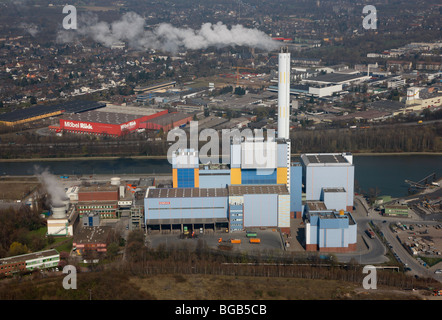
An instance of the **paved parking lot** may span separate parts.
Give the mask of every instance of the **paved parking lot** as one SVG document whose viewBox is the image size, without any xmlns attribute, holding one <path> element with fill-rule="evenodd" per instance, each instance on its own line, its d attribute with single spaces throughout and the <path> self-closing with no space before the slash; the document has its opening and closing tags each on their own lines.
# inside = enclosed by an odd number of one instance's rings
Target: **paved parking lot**
<svg viewBox="0 0 442 320">
<path fill-rule="evenodd" d="M 173 245 L 190 245 L 196 247 L 198 243 L 198 240 L 203 240 L 208 247 L 216 250 L 220 244 L 230 247 L 234 250 L 250 252 L 256 250 L 283 250 L 281 236 L 277 229 L 256 229 L 254 230 L 249 230 L 257 233 L 257 237 L 261 240 L 261 244 L 251 244 L 246 236 L 246 231 L 231 233 L 219 232 L 215 232 L 212 230 L 207 230 L 203 233 L 196 232 L 196 238 L 181 239 L 179 231 L 160 233 L 159 231 L 153 232 L 148 236 L 149 245 L 153 248 L 157 248 L 160 244 Z M 230 243 L 229 239 L 237 239 L 241 240 L 241 243 Z M 219 243 L 219 238 L 223 239 L 221 243 Z"/>
</svg>

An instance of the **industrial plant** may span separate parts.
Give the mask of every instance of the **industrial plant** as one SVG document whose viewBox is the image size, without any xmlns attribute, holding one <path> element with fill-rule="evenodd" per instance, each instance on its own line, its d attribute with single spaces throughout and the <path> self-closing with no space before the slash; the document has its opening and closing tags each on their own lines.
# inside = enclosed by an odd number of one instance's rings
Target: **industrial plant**
<svg viewBox="0 0 442 320">
<path fill-rule="evenodd" d="M 76 253 L 81 254 L 88 248 L 99 248 L 101 253 L 106 251 L 104 238 L 109 230 L 105 228 L 99 232 L 95 228 L 102 228 L 102 221 L 121 218 L 123 211 L 130 218 L 126 229 L 143 229 L 147 232 L 166 232 L 184 234 L 190 231 L 201 233 L 219 231 L 234 237 L 253 230 L 277 230 L 282 238 L 292 236 L 293 224 L 301 221 L 305 226 L 305 234 L 302 243 L 306 251 L 333 252 L 350 252 L 356 250 L 357 236 L 357 225 L 352 216 L 354 201 L 354 173 L 353 156 L 349 153 L 334 153 L 302 154 L 299 161 L 292 161 L 290 134 L 290 54 L 285 46 L 279 52 L 278 84 L 277 135 L 241 135 L 238 129 L 230 135 L 222 165 L 204 160 L 199 151 L 193 148 L 179 148 L 171 153 L 171 185 L 151 179 L 141 178 L 137 181 L 123 181 L 118 177 L 97 182 L 85 182 L 64 189 L 56 178 L 45 172 L 40 175 L 49 196 L 51 214 L 47 220 L 47 236 L 74 236 Z M 98 135 L 120 135 L 143 127 L 170 130 L 190 121 L 189 114 L 171 113 L 165 110 L 131 106 L 97 105 L 95 109 L 79 112 L 64 113 L 60 118 L 60 126 L 51 128 L 55 130 Z M 94 239 L 99 235 L 101 240 Z"/>
<path fill-rule="evenodd" d="M 279 54 L 278 115 L 278 130 L 276 138 L 267 137 L 267 142 L 260 138 L 236 136 L 230 139 L 229 163 L 218 166 L 202 163 L 197 149 L 179 149 L 172 154 L 172 169 L 173 189 L 160 189 L 153 186 L 147 189 L 144 202 L 145 228 L 163 230 L 183 230 L 188 228 L 194 230 L 209 228 L 216 230 L 225 230 L 231 233 L 257 228 L 277 228 L 283 234 L 291 235 L 291 219 L 305 219 L 307 231 L 305 236 L 306 250 L 313 251 L 336 251 L 343 252 L 356 250 L 356 223 L 351 215 L 353 208 L 354 180 L 354 167 L 351 154 L 302 154 L 300 163 L 291 162 L 289 131 L 290 99 L 290 54 L 284 47 Z M 267 154 L 265 162 L 255 156 L 265 150 Z M 303 192 L 306 196 L 306 201 L 302 201 Z"/>
</svg>

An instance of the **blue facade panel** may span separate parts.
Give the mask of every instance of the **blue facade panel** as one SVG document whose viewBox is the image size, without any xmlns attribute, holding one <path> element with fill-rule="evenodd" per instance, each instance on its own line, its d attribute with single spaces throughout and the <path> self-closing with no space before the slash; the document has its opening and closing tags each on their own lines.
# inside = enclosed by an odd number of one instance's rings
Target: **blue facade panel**
<svg viewBox="0 0 442 320">
<path fill-rule="evenodd" d="M 346 211 L 347 209 L 347 192 L 327 192 L 323 191 L 323 195 L 321 200 L 324 201 L 325 206 L 326 205 L 327 209 L 337 211 L 343 210 Z"/>
<path fill-rule="evenodd" d="M 241 172 L 241 185 L 258 184 L 276 184 L 277 180 L 277 173 L 276 169 L 242 169 Z"/>
<path fill-rule="evenodd" d="M 252 227 L 263 226 L 267 227 L 272 226 L 278 226 L 278 194 L 245 194 L 244 197 L 244 227 Z"/>
<path fill-rule="evenodd" d="M 145 198 L 145 220 L 158 219 L 177 219 L 178 221 L 181 219 L 202 219 L 219 218 L 224 219 L 228 218 L 228 197 L 200 197 L 198 198 Z"/>
<path fill-rule="evenodd" d="M 343 247 L 343 229 L 322 229 L 321 227 L 320 232 L 320 240 L 319 238 L 320 247 L 333 247 L 331 248 L 339 247 Z"/>
<path fill-rule="evenodd" d="M 302 166 L 298 165 L 294 166 L 291 166 L 290 169 L 290 211 L 293 212 L 303 212 L 302 203 Z"/>
<path fill-rule="evenodd" d="M 311 224 L 310 227 L 310 244 L 318 244 L 318 229 L 317 225 Z"/>
<path fill-rule="evenodd" d="M 305 169 L 305 177 L 303 177 L 305 185 L 306 200 L 320 200 L 322 195 L 322 188 L 333 188 L 340 187 L 344 188 L 347 193 L 346 206 L 353 206 L 354 184 L 354 166 L 307 166 Z"/>
<path fill-rule="evenodd" d="M 277 146 L 277 167 L 287 167 L 287 144 L 283 143 L 278 143 Z"/>
<path fill-rule="evenodd" d="M 205 170 L 205 169 L 199 171 L 199 188 L 224 188 L 228 185 L 230 185 L 230 170 Z"/>
<path fill-rule="evenodd" d="M 348 219 L 343 218 L 335 219 L 321 219 L 320 217 L 319 222 L 319 224 L 320 228 L 333 229 L 344 228 L 348 228 Z"/>
<path fill-rule="evenodd" d="M 194 188 L 195 186 L 195 170 L 192 168 L 180 168 L 182 169 L 177 169 L 177 183 L 179 188 Z"/>
</svg>

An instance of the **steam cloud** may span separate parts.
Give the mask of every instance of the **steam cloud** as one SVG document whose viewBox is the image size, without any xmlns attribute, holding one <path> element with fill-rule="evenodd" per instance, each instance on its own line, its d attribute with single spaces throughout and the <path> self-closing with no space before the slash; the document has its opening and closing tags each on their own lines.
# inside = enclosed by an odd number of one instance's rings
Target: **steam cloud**
<svg viewBox="0 0 442 320">
<path fill-rule="evenodd" d="M 37 166 L 36 169 L 38 179 L 42 184 L 46 190 L 46 191 L 50 196 L 51 200 L 51 204 L 55 206 L 64 205 L 62 200 L 68 198 L 65 191 L 64 187 L 60 183 L 55 176 L 50 173 L 47 169 L 40 173 L 37 171 L 41 171 Z"/>
<path fill-rule="evenodd" d="M 187 49 L 203 49 L 213 46 L 219 48 L 229 46 L 246 46 L 268 50 L 272 50 L 278 47 L 277 43 L 262 31 L 246 28 L 241 25 L 235 25 L 230 28 L 220 22 L 215 24 L 209 23 L 204 23 L 199 30 L 187 28 L 177 28 L 167 23 L 160 24 L 153 30 L 144 30 L 145 20 L 136 13 L 130 12 L 123 15 L 120 20 L 109 23 L 98 20 L 97 16 L 90 14 L 79 16 L 77 22 L 78 30 L 63 30 L 58 33 L 57 38 L 58 42 L 65 43 L 74 41 L 77 37 L 81 36 L 90 38 L 98 42 L 107 47 L 119 42 L 127 42 L 130 47 L 143 50 L 154 49 L 169 52 L 177 52 L 180 48 Z"/>
<path fill-rule="evenodd" d="M 33 37 L 35 37 L 39 31 L 38 27 L 35 24 L 31 23 L 32 24 L 25 23 L 21 23 L 19 26 L 25 30 Z"/>
</svg>

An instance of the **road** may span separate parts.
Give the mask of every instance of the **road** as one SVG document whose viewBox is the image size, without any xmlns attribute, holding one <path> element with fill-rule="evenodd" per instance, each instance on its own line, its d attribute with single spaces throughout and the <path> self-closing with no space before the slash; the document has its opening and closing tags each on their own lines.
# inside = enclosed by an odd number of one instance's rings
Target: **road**
<svg viewBox="0 0 442 320">
<path fill-rule="evenodd" d="M 358 249 L 358 253 L 338 254 L 334 254 L 340 262 L 349 262 L 353 259 L 362 264 L 380 264 L 388 261 L 388 259 L 385 255 L 387 251 L 381 240 L 376 237 L 374 239 L 370 239 L 364 232 L 369 228 L 369 222 L 373 218 L 367 215 L 367 210 L 368 206 L 366 202 L 362 202 L 359 198 L 355 198 L 355 209 L 352 215 L 356 221 L 358 225 L 358 231 L 357 232 L 360 238 L 358 238 L 358 242 L 363 241 L 369 247 L 365 250 Z"/>
<path fill-rule="evenodd" d="M 424 221 L 417 216 L 413 215 L 405 221 L 401 218 L 397 217 L 386 217 L 382 216 L 376 211 L 370 208 L 363 197 L 357 196 L 355 198 L 356 213 L 354 217 L 358 224 L 358 230 L 359 234 L 363 234 L 368 227 L 368 222 L 371 221 L 376 225 L 383 234 L 386 240 L 391 246 L 391 250 L 403 264 L 411 268 L 410 274 L 419 277 L 430 277 L 442 282 L 442 274 L 435 274 L 434 272 L 437 267 L 427 268 L 420 264 L 416 259 L 412 257 L 399 241 L 389 227 L 390 223 L 402 222 L 406 222 L 406 224 L 418 224 Z M 368 264 L 368 262 L 373 261 L 373 265 L 378 260 L 380 261 L 387 250 L 378 237 L 375 239 L 369 239 L 374 241 L 368 242 L 370 247 L 369 251 L 361 256 L 360 259 L 362 264 Z M 430 225 L 436 225 L 441 223 L 437 221 L 425 221 L 424 223 Z M 361 217 L 361 211 L 369 214 L 365 217 Z M 383 250 L 382 254 L 378 246 L 382 246 Z"/>
</svg>

